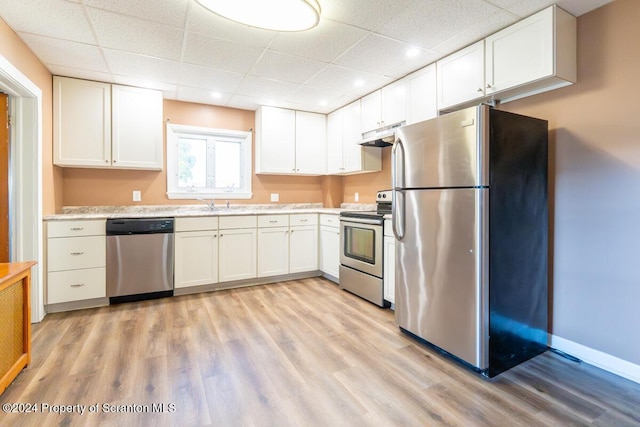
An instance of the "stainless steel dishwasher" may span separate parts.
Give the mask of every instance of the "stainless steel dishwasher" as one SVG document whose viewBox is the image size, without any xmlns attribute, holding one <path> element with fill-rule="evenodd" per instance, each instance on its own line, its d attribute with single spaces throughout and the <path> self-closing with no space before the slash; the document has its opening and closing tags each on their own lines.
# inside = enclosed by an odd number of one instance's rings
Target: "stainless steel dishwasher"
<svg viewBox="0 0 640 427">
<path fill-rule="evenodd" d="M 174 237 L 174 218 L 153 218 L 151 219 L 113 219 L 107 220 L 106 229 L 106 250 L 107 254 L 106 265 L 106 278 L 107 294 L 111 304 L 125 302 L 164 297 L 173 295 L 174 284 L 173 269 Z"/>
</svg>

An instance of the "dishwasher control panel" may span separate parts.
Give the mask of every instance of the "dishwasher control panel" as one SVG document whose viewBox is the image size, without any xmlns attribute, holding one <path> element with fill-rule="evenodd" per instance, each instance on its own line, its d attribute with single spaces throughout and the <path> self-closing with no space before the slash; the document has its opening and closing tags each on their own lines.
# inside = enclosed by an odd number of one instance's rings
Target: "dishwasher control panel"
<svg viewBox="0 0 640 427">
<path fill-rule="evenodd" d="M 174 233 L 174 218 L 126 218 L 124 219 L 108 219 L 106 225 L 106 235 L 128 235 L 143 234 L 166 233 Z"/>
</svg>

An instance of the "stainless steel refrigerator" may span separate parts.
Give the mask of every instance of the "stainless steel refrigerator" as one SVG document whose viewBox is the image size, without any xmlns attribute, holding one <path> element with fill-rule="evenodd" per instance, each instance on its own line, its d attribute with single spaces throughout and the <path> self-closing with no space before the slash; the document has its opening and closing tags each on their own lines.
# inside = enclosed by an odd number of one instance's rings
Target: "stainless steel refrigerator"
<svg viewBox="0 0 640 427">
<path fill-rule="evenodd" d="M 546 350 L 547 338 L 548 275 L 547 152 L 548 126 L 547 121 L 497 110 L 485 104 L 399 128 L 392 151 L 393 228 L 396 239 L 396 282 L 395 319 L 401 330 L 446 353 L 486 376 L 492 377 Z"/>
</svg>

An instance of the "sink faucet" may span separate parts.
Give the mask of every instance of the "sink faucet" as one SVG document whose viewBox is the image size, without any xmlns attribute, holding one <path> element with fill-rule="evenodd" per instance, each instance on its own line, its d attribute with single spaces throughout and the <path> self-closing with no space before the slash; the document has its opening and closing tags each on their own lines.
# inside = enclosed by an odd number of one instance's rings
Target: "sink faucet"
<svg viewBox="0 0 640 427">
<path fill-rule="evenodd" d="M 212 211 L 215 207 L 215 199 L 208 200 L 200 198 L 196 199 L 207 204 L 208 208 Z"/>
</svg>

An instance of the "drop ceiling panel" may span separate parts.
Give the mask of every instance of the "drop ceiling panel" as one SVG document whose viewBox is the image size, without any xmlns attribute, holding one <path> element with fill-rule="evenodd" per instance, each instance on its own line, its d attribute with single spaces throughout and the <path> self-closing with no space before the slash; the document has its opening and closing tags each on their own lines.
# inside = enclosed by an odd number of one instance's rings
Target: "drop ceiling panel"
<svg viewBox="0 0 640 427">
<path fill-rule="evenodd" d="M 147 0 L 143 1 L 121 0 L 84 0 L 83 3 L 89 6 L 147 20 L 183 28 L 185 22 L 189 0 Z"/>
<path fill-rule="evenodd" d="M 239 73 L 234 73 L 191 64 L 182 64 L 179 81 L 179 85 L 195 88 L 200 88 L 222 92 L 234 92 L 243 79 L 244 75 Z"/>
<path fill-rule="evenodd" d="M 179 86 L 177 92 L 176 99 L 187 102 L 192 102 L 206 104 L 210 104 L 213 102 L 224 105 L 228 102 L 232 95 L 231 93 L 216 93 L 215 97 L 213 96 L 211 91 L 207 91 L 193 87 Z"/>
<path fill-rule="evenodd" d="M 20 37 L 24 40 L 31 50 L 40 52 L 40 60 L 47 65 L 54 65 L 70 67 L 74 67 L 79 63 L 82 65 L 83 69 L 108 73 L 109 69 L 100 49 L 96 46 L 70 41 L 50 38 L 37 35 L 19 33 Z"/>
<path fill-rule="evenodd" d="M 62 76 L 73 76 L 81 79 L 98 81 L 102 82 L 113 83 L 113 78 L 111 74 L 98 71 L 93 71 L 84 69 L 80 69 L 58 65 L 51 64 L 47 64 L 47 67 L 52 74 Z"/>
<path fill-rule="evenodd" d="M 99 44 L 104 47 L 166 59 L 179 60 L 181 55 L 184 33 L 181 29 L 160 24 L 93 8 L 88 8 L 89 14 L 97 35 Z"/>
<path fill-rule="evenodd" d="M 287 55 L 272 51 L 266 51 L 251 70 L 251 75 L 272 79 L 281 80 L 294 83 L 304 83 L 326 66 L 326 63 L 291 55 Z"/>
<path fill-rule="evenodd" d="M 1 17 L 17 32 L 24 32 L 62 39 L 92 44 L 96 43 L 88 21 L 85 16 L 81 5 L 61 0 L 25 0 L 15 1 L 3 0 L 0 4 Z"/>
<path fill-rule="evenodd" d="M 553 0 L 522 0 L 517 2 L 504 9 L 518 17 L 518 20 L 522 18 L 526 17 L 551 5 L 557 2 Z"/>
<path fill-rule="evenodd" d="M 197 65 L 201 65 L 222 70 L 241 73 L 247 73 L 260 57 L 265 49 L 242 45 L 194 33 L 188 33 L 186 39 L 185 49 L 183 57 L 184 62 Z"/>
<path fill-rule="evenodd" d="M 311 31 L 288 33 L 278 33 L 269 47 L 271 50 L 317 60 L 323 62 L 331 62 L 337 58 L 369 33 L 361 29 L 324 19 L 320 23 L 316 28 Z"/>
<path fill-rule="evenodd" d="M 414 1 L 412 0 L 322 0 L 321 4 L 323 16 L 331 19 L 340 22 L 364 29 L 374 31 L 376 30 L 391 18 L 399 14 Z"/>
<path fill-rule="evenodd" d="M 256 110 L 259 106 L 264 105 L 269 105 L 268 100 L 259 98 L 235 94 L 231 98 L 227 103 L 227 106 L 231 108 L 235 108 L 247 110 Z M 282 106 L 279 103 L 278 106 Z"/>
<path fill-rule="evenodd" d="M 176 84 L 178 79 L 180 68 L 180 63 L 178 62 L 129 53 L 115 50 L 105 49 L 104 51 L 109 67 L 113 74 L 151 81 L 156 81 L 160 83 L 167 83 Z"/>
<path fill-rule="evenodd" d="M 251 76 L 247 76 L 240 85 L 235 93 L 241 95 L 276 100 L 284 100 L 297 89 L 298 85 L 291 83 L 276 80 L 266 79 L 259 77 Z"/>
</svg>

